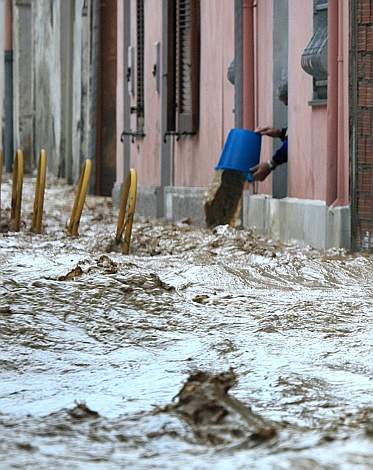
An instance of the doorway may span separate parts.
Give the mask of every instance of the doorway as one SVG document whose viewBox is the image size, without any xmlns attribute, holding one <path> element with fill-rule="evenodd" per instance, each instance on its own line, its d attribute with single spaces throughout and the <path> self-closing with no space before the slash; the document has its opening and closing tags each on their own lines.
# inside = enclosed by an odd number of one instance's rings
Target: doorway
<svg viewBox="0 0 373 470">
<path fill-rule="evenodd" d="M 97 89 L 97 133 L 96 156 L 96 170 L 95 193 L 99 195 L 111 196 L 116 174 L 116 97 L 117 75 L 117 3 L 110 0 L 100 0 L 100 26 Z"/>
</svg>

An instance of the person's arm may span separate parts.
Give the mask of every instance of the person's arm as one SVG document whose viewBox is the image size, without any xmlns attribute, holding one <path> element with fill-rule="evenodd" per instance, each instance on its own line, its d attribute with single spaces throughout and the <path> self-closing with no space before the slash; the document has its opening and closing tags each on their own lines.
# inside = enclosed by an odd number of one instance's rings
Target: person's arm
<svg viewBox="0 0 373 470">
<path fill-rule="evenodd" d="M 276 137 L 281 139 L 283 141 L 288 138 L 287 137 L 287 128 L 283 128 L 279 129 L 280 128 L 274 128 L 267 126 L 265 127 L 258 127 L 254 132 L 264 135 L 276 138 Z"/>
<path fill-rule="evenodd" d="M 284 163 L 288 161 L 288 142 L 286 138 L 283 142 L 282 146 L 276 151 L 272 158 L 272 161 L 275 165 L 276 166 Z"/>
<path fill-rule="evenodd" d="M 263 181 L 277 166 L 287 162 L 288 158 L 288 142 L 286 138 L 282 145 L 275 153 L 270 161 L 266 162 L 260 163 L 249 169 L 253 172 L 253 179 L 256 181 Z"/>
<path fill-rule="evenodd" d="M 272 137 L 276 137 L 281 138 L 283 131 L 283 129 L 268 127 L 270 126 L 266 126 L 264 127 L 260 127 L 256 128 L 254 132 L 264 135 Z"/>
</svg>

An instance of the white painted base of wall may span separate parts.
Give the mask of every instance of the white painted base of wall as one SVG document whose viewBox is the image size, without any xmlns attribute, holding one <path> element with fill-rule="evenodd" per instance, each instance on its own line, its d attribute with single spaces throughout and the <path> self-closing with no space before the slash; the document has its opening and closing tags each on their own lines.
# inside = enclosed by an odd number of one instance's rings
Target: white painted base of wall
<svg viewBox="0 0 373 470">
<path fill-rule="evenodd" d="M 162 193 L 160 187 L 143 187 L 139 186 L 137 189 L 136 214 L 146 217 L 153 218 L 161 218 L 163 215 L 162 207 L 163 203 Z M 123 184 L 116 182 L 113 189 L 112 193 L 113 203 L 114 207 L 119 207 L 119 202 Z"/>
<path fill-rule="evenodd" d="M 332 208 L 328 207 L 324 201 L 308 200 L 294 198 L 274 199 L 265 195 L 251 195 L 245 192 L 243 199 L 243 225 L 248 228 L 253 228 L 259 233 L 268 237 L 285 242 L 291 242 L 295 241 L 300 244 L 309 245 L 315 248 L 324 249 L 335 247 L 350 249 L 351 243 L 350 206 Z"/>
<path fill-rule="evenodd" d="M 165 200 L 164 198 L 165 205 L 165 216 L 167 220 L 179 220 L 187 218 L 191 219 L 192 224 L 197 225 L 205 225 L 204 201 L 207 188 L 187 187 L 165 187 Z"/>
</svg>

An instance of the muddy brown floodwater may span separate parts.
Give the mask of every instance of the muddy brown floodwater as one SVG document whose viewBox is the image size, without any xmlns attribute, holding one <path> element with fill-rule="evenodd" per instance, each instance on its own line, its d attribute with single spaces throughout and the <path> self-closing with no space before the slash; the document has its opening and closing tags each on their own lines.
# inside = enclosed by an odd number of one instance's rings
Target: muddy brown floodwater
<svg viewBox="0 0 373 470">
<path fill-rule="evenodd" d="M 10 185 L 8 179 L 2 187 L 2 208 L 0 310 L 0 469 L 121 469 L 125 468 L 144 469 L 373 469 L 373 257 L 366 255 L 352 255 L 338 251 L 320 252 L 258 238 L 248 231 L 219 226 L 212 230 L 194 228 L 186 223 L 170 224 L 144 220 L 135 222 L 130 256 L 107 251 L 114 234 L 116 211 L 112 211 L 109 199 L 88 197 L 80 226 L 80 237 L 70 238 L 63 232 L 73 200 L 73 190 L 56 180 L 48 184 L 45 206 L 45 234 L 30 234 L 33 183 L 25 181 L 22 228 L 20 233 L 5 231 L 10 201 Z"/>
</svg>

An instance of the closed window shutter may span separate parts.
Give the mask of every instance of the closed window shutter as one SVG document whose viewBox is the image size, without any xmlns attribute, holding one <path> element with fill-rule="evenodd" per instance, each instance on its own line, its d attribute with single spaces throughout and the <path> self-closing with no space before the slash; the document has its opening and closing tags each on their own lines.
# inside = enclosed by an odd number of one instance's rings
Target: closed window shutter
<svg viewBox="0 0 373 470">
<path fill-rule="evenodd" d="M 167 64 L 168 62 L 167 75 L 167 131 L 172 132 L 176 131 L 176 5 L 175 0 L 168 0 L 168 19 L 167 17 L 168 30 L 167 37 L 168 45 Z"/>
<path fill-rule="evenodd" d="M 176 19 L 176 98 L 177 132 L 196 133 L 199 125 L 199 95 L 200 61 L 200 0 L 177 0 Z"/>
<path fill-rule="evenodd" d="M 136 68 L 137 72 L 136 87 L 136 104 L 137 126 L 137 131 L 142 131 L 144 126 L 144 0 L 137 0 L 137 28 L 136 33 L 137 37 L 136 54 Z"/>
</svg>

